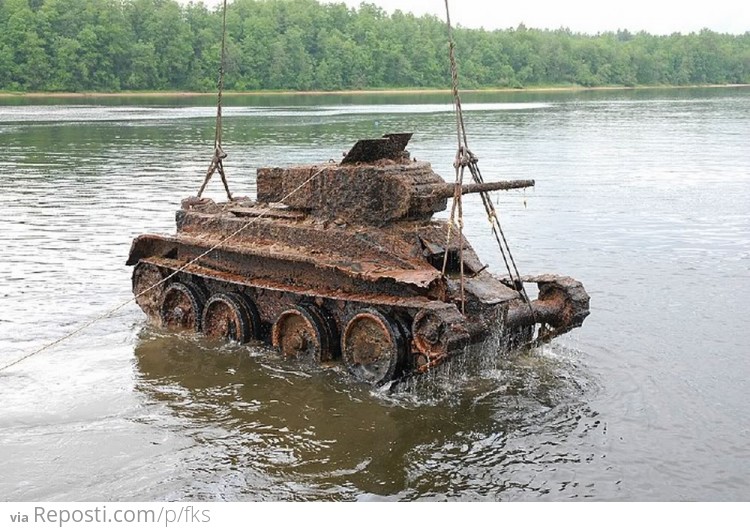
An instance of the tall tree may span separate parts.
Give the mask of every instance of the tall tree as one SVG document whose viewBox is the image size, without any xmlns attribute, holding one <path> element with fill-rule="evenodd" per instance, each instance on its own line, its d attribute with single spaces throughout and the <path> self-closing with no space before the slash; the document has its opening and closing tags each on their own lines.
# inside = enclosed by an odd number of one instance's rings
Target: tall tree
<svg viewBox="0 0 750 528">
<path fill-rule="evenodd" d="M 103 91 L 130 90 L 214 90 L 217 80 L 222 24 L 221 7 L 209 8 L 199 1 L 182 5 L 175 0 L 0 0 L 0 90 Z M 375 5 L 364 3 L 352 10 L 342 3 L 320 4 L 315 0 L 235 0 L 229 3 L 227 18 L 226 88 L 238 90 L 261 89 L 326 90 L 395 87 L 448 87 L 450 83 L 445 22 L 433 16 L 418 17 L 398 10 L 390 15 Z M 455 34 L 462 87 L 514 87 L 563 84 L 621 86 L 664 84 L 750 83 L 750 34 L 728 35 L 706 30 L 686 35 L 657 36 L 623 30 L 595 35 L 576 34 L 567 29 L 539 30 L 521 26 L 493 32 L 456 27 Z"/>
</svg>

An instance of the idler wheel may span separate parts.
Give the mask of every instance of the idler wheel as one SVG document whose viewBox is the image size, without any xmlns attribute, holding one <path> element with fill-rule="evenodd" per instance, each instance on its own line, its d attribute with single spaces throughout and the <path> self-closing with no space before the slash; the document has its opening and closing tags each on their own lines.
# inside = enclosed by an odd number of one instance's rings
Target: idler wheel
<svg viewBox="0 0 750 528">
<path fill-rule="evenodd" d="M 160 312 L 162 325 L 166 328 L 174 330 L 190 330 L 195 332 L 199 332 L 201 328 L 201 315 L 203 310 L 204 298 L 200 292 L 195 286 L 178 282 L 171 284 L 166 288 L 161 305 Z"/>
<path fill-rule="evenodd" d="M 405 343 L 403 333 L 397 323 L 385 315 L 374 309 L 366 309 L 354 316 L 347 325 L 342 336 L 342 352 L 345 364 L 352 375 L 359 380 L 375 385 L 381 384 L 393 380 L 404 355 Z"/>
<path fill-rule="evenodd" d="M 316 361 L 325 361 L 331 359 L 334 354 L 334 326 L 323 310 L 313 305 L 309 306 L 298 306 L 282 313 L 272 327 L 272 345 L 280 351 L 285 357 L 294 357 L 300 359 L 310 358 Z"/>
<path fill-rule="evenodd" d="M 208 337 L 225 339 L 245 343 L 252 339 L 258 338 L 261 324 L 258 312 L 254 304 L 239 293 L 217 293 L 210 298 L 202 312 L 202 331 Z"/>
<path fill-rule="evenodd" d="M 167 284 L 162 282 L 166 274 L 158 267 L 152 264 L 140 262 L 134 268 L 132 278 L 132 289 L 136 302 L 148 317 L 153 320 L 158 320 L 161 303 Z"/>
</svg>

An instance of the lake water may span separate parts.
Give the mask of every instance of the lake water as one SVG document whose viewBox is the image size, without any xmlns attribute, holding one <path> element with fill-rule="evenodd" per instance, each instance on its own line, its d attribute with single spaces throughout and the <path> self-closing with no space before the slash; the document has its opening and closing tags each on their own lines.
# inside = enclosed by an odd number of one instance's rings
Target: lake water
<svg viewBox="0 0 750 528">
<path fill-rule="evenodd" d="M 590 316 L 580 328 L 528 354 L 478 351 L 394 392 L 372 390 L 350 382 L 341 369 L 314 369 L 283 360 L 266 347 L 213 346 L 198 338 L 177 337 L 150 327 L 134 304 L 0 374 L 0 497 L 4 500 L 377 500 L 381 499 L 556 500 L 750 500 L 750 158 L 750 88 L 721 89 L 465 95 L 465 108 L 470 144 L 487 179 L 535 178 L 536 189 L 497 195 L 501 218 L 522 274 L 554 272 L 579 278 L 592 296 Z M 130 269 L 124 265 L 132 237 L 145 232 L 172 233 L 179 201 L 197 191 L 210 158 L 213 138 L 213 97 L 190 99 L 140 99 L 40 100 L 0 99 L 0 367 L 49 344 L 130 298 Z M 229 183 L 236 195 L 253 195 L 256 167 L 338 159 L 358 138 L 414 130 L 410 152 L 450 180 L 455 146 L 455 124 L 447 95 L 408 96 L 234 97 L 227 101 L 224 135 Z M 493 271 L 504 269 L 479 202 L 469 198 L 466 213 L 470 240 Z M 213 181 L 208 195 L 221 198 L 221 183 Z"/>
</svg>

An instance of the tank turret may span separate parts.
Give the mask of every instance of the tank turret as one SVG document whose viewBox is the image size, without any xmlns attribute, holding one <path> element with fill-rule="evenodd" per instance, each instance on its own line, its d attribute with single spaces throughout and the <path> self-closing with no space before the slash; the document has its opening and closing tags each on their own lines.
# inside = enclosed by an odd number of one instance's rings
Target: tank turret
<svg viewBox="0 0 750 528">
<path fill-rule="evenodd" d="M 200 332 L 211 338 L 267 341 L 286 356 L 309 357 L 317 361 L 342 360 L 354 377 L 374 384 L 425 371 L 493 334 L 502 336 L 509 346 L 549 338 L 581 325 L 588 313 L 589 299 L 581 283 L 565 276 L 543 275 L 514 280 L 496 278 L 479 259 L 468 241 L 444 221 L 431 218 L 435 212 L 444 210 L 457 188 L 434 172 L 429 163 L 412 159 L 405 149 L 412 134 L 392 134 L 377 139 L 359 140 L 341 161 L 282 168 L 262 168 L 257 170 L 257 201 L 246 199 L 217 203 L 205 198 L 187 198 L 176 214 L 177 230 L 175 236 L 141 235 L 134 240 L 127 264 L 134 265 L 133 290 L 137 302 L 152 322 L 163 327 Z M 533 180 L 462 185 L 461 194 L 533 186 Z M 519 280 L 539 285 L 538 299 L 530 300 L 522 295 Z"/>
<path fill-rule="evenodd" d="M 446 209 L 448 199 L 454 196 L 455 184 L 449 183 L 433 171 L 430 163 L 412 160 L 405 148 L 412 134 L 390 134 L 378 139 L 359 140 L 341 162 L 280 168 L 260 168 L 257 172 L 257 201 L 264 203 L 281 203 L 293 209 L 304 211 L 314 216 L 329 219 L 340 219 L 348 223 L 382 226 L 398 220 L 427 220 L 435 213 Z M 479 184 L 463 184 L 461 194 L 532 187 L 534 180 L 517 180 Z"/>
</svg>

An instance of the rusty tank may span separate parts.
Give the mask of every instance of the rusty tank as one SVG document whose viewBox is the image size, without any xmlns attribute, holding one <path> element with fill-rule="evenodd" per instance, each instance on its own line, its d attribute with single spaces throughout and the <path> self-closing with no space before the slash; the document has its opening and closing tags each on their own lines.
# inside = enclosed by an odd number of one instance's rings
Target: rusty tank
<svg viewBox="0 0 750 528">
<path fill-rule="evenodd" d="M 133 241 L 127 265 L 133 265 L 132 287 L 137 302 L 152 323 L 171 329 L 203 333 L 210 338 L 266 342 L 285 355 L 321 362 L 342 361 L 355 378 L 376 385 L 431 369 L 489 335 L 500 335 L 512 346 L 548 339 L 581 325 L 589 312 L 589 297 L 580 282 L 566 276 L 544 275 L 511 280 L 492 275 L 463 236 L 446 221 L 432 218 L 435 213 L 445 210 L 457 187 L 434 172 L 428 162 L 414 160 L 405 149 L 412 134 L 392 134 L 379 139 L 358 141 L 341 162 L 257 169 L 257 200 L 242 198 L 219 203 L 207 198 L 186 198 L 177 212 L 175 236 L 141 235 Z M 531 180 L 462 185 L 461 193 L 484 192 L 532 186 Z M 537 283 L 538 297 L 532 300 L 526 296 L 521 282 Z"/>
</svg>

